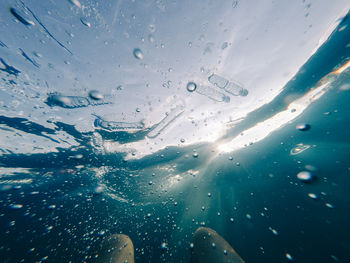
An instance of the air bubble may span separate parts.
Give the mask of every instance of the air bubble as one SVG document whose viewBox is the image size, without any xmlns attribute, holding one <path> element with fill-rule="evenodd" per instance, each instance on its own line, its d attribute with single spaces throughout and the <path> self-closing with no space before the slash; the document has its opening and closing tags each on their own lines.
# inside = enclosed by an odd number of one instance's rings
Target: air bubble
<svg viewBox="0 0 350 263">
<path fill-rule="evenodd" d="M 303 123 L 296 125 L 296 129 L 300 131 L 306 131 L 310 129 L 312 127 L 308 124 Z"/>
<path fill-rule="evenodd" d="M 329 208 L 333 209 L 334 207 L 335 206 L 329 203 L 325 203 L 325 205 Z"/>
<path fill-rule="evenodd" d="M 313 174 L 307 171 L 301 171 L 303 172 L 299 172 L 297 175 L 297 178 L 302 181 L 304 182 L 308 182 L 312 181 L 314 177 Z"/>
<path fill-rule="evenodd" d="M 224 88 L 227 86 L 228 82 L 228 80 L 216 74 L 212 74 L 212 75 L 208 77 L 208 81 L 212 84 L 218 87 L 223 89 Z"/>
<path fill-rule="evenodd" d="M 294 148 L 290 150 L 290 154 L 292 155 L 296 155 L 301 153 L 311 147 L 310 145 L 304 145 L 301 143 L 299 144 L 297 144 L 295 148 L 294 146 Z"/>
<path fill-rule="evenodd" d="M 79 8 L 81 8 L 81 5 L 79 1 L 77 0 L 69 0 L 69 2 L 73 5 L 74 5 Z"/>
<path fill-rule="evenodd" d="M 232 3 L 232 7 L 235 8 L 238 6 L 239 1 L 238 0 L 234 0 Z"/>
<path fill-rule="evenodd" d="M 278 230 L 272 229 L 274 228 L 269 227 L 269 229 L 274 235 L 278 236 L 280 234 L 276 231 Z"/>
<path fill-rule="evenodd" d="M 230 102 L 230 98 L 231 97 L 227 96 L 221 92 L 220 92 L 214 88 L 209 86 L 199 85 L 201 86 L 197 86 L 196 91 L 198 93 L 205 96 L 210 99 L 217 102 L 223 102 L 228 103 Z"/>
<path fill-rule="evenodd" d="M 92 99 L 96 100 L 100 100 L 104 99 L 104 98 L 103 94 L 96 90 L 91 90 L 89 93 L 89 97 Z"/>
<path fill-rule="evenodd" d="M 143 53 L 139 48 L 135 48 L 133 51 L 133 54 L 136 59 L 142 60 L 143 58 Z"/>
<path fill-rule="evenodd" d="M 91 23 L 84 18 L 82 18 L 84 17 L 80 18 L 81 23 L 86 26 L 90 28 L 91 27 Z"/>
<path fill-rule="evenodd" d="M 290 261 L 293 261 L 293 257 L 288 253 L 285 254 L 286 258 Z"/>
<path fill-rule="evenodd" d="M 308 195 L 310 198 L 315 200 L 319 198 L 318 197 L 316 194 L 312 193 L 308 193 Z"/>
<path fill-rule="evenodd" d="M 98 186 L 94 189 L 94 193 L 96 194 L 100 194 L 104 191 L 104 187 L 102 186 Z"/>
<path fill-rule="evenodd" d="M 186 89 L 190 92 L 194 92 L 195 91 L 197 87 L 196 83 L 192 82 L 188 82 L 187 87 L 186 85 Z"/>
<path fill-rule="evenodd" d="M 10 11 L 13 16 L 19 21 L 23 24 L 27 26 L 32 26 L 36 24 L 34 22 L 24 18 L 23 16 L 19 14 L 19 12 L 14 8 L 10 8 Z"/>
<path fill-rule="evenodd" d="M 10 206 L 11 209 L 16 210 L 20 209 L 24 206 L 21 204 L 14 204 Z"/>
<path fill-rule="evenodd" d="M 161 245 L 161 249 L 163 250 L 167 250 L 167 243 L 163 242 Z"/>
</svg>

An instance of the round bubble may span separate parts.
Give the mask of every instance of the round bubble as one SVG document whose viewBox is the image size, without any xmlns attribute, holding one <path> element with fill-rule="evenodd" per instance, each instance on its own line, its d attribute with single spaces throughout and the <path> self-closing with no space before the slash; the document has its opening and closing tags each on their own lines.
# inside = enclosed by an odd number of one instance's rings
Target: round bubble
<svg viewBox="0 0 350 263">
<path fill-rule="evenodd" d="M 301 171 L 303 172 L 299 172 L 297 175 L 297 178 L 302 181 L 304 182 L 308 182 L 312 181 L 314 176 L 313 175 L 311 172 L 307 171 Z"/>
<path fill-rule="evenodd" d="M 195 91 L 197 87 L 196 83 L 192 82 L 188 82 L 187 87 L 186 85 L 186 89 L 190 92 L 194 92 Z"/>
</svg>

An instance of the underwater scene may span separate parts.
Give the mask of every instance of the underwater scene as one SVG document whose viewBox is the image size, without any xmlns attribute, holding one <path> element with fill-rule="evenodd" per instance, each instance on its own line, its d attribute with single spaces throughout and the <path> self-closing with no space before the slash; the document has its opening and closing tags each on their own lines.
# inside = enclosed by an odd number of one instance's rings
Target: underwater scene
<svg viewBox="0 0 350 263">
<path fill-rule="evenodd" d="M 350 262 L 350 2 L 345 0 L 320 1 L 302 0 L 259 1 L 231 0 L 172 1 L 160 0 L 1 0 L 0 8 L 0 262 L 185 262 Z"/>
</svg>

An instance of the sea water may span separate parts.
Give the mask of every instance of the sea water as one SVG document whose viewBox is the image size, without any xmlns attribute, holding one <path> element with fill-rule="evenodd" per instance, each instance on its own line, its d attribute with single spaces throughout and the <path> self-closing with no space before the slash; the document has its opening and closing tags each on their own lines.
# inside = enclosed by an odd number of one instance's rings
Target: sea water
<svg viewBox="0 0 350 263">
<path fill-rule="evenodd" d="M 265 94 L 275 92 L 266 86 L 261 94 L 255 95 L 259 89 L 252 81 L 271 83 L 268 71 L 259 76 L 260 63 L 267 67 L 281 56 L 278 52 L 268 61 L 256 61 L 255 68 L 237 54 L 229 70 L 219 69 L 217 59 L 224 60 L 226 50 L 232 47 L 241 29 L 232 24 L 232 38 L 224 49 L 215 41 L 222 36 L 215 33 L 228 16 L 239 17 L 252 7 L 238 0 L 228 4 L 231 13 L 226 13 L 225 7 L 206 8 L 210 3 L 198 4 L 209 16 L 201 17 L 202 24 L 187 16 L 197 38 L 176 43 L 178 49 L 188 49 L 188 53 L 177 54 L 175 49 L 162 52 L 179 39 L 167 35 L 173 23 L 164 31 L 156 20 L 184 12 L 185 3 L 152 2 L 152 19 L 145 24 L 156 40 L 145 44 L 142 15 L 144 9 L 151 8 L 146 4 L 115 4 L 111 1 L 101 6 L 78 0 L 40 6 L 36 1 L 7 1 L 0 5 L 3 23 L 0 38 L 0 139 L 0 262 L 88 262 L 99 256 L 98 247 L 104 238 L 116 233 L 128 234 L 134 244 L 136 262 L 188 262 L 193 248 L 192 235 L 199 226 L 210 227 L 224 237 L 246 262 L 350 262 L 350 200 L 349 196 L 350 174 L 349 122 L 350 110 L 350 32 L 349 15 L 342 16 L 327 37 L 299 66 L 295 74 L 281 72 L 286 82 L 275 95 L 263 101 Z M 304 20 L 313 14 L 311 3 L 300 2 Z M 207 64 L 206 68 L 194 67 L 186 58 L 194 59 L 199 56 L 198 65 Z M 282 49 L 286 43 L 278 38 L 270 49 Z M 172 70 L 163 70 L 166 61 L 173 58 Z M 277 66 L 283 71 L 288 63 L 281 59 Z M 300 32 L 312 30 L 307 21 Z M 253 106 L 253 110 L 240 115 L 239 111 Z M 300 50 L 307 49 L 301 37 Z M 216 24 L 212 31 L 205 21 Z M 136 45 L 128 46 L 134 39 L 140 38 Z M 178 56 L 185 60 L 177 65 Z M 322 4 L 312 3 L 319 9 Z"/>
</svg>

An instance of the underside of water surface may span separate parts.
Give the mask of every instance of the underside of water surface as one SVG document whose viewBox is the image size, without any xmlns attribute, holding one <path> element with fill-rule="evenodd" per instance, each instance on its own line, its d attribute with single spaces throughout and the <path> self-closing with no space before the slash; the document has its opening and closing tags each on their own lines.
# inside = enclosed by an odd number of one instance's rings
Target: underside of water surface
<svg viewBox="0 0 350 263">
<path fill-rule="evenodd" d="M 64 0 L 60 1 L 16 0 L 2 0 L 0 7 L 0 262 L 94 262 L 102 253 L 99 249 L 101 243 L 113 234 L 122 233 L 129 236 L 135 248 L 135 262 L 189 262 L 193 248 L 193 233 L 200 227 L 209 227 L 223 237 L 246 262 L 350 262 L 350 138 L 350 2 L 343 0 L 255 1 L 167 1 L 163 0 L 123 1 Z"/>
</svg>

